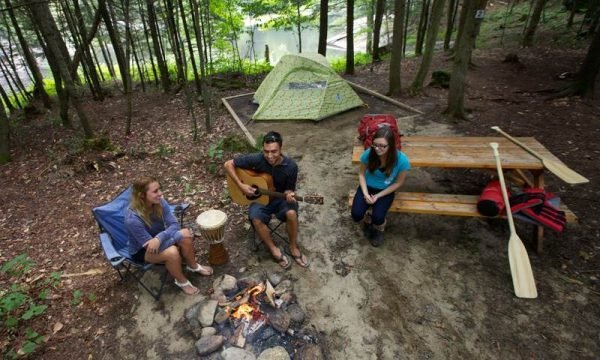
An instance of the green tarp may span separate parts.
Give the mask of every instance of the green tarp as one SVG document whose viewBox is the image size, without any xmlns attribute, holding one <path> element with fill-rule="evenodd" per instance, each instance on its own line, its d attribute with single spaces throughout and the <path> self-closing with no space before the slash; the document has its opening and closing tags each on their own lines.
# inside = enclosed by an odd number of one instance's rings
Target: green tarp
<svg viewBox="0 0 600 360">
<path fill-rule="evenodd" d="M 278 63 L 266 77 L 254 95 L 254 101 L 260 105 L 253 116 L 253 120 L 311 120 L 318 121 L 329 116 L 363 105 L 363 102 L 346 81 L 337 74 L 329 65 L 326 59 L 319 54 L 296 54 L 283 56 Z"/>
</svg>

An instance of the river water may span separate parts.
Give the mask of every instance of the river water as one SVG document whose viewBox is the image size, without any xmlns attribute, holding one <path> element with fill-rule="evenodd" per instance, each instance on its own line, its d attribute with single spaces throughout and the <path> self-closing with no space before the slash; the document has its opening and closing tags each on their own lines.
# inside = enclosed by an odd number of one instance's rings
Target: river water
<svg viewBox="0 0 600 360">
<path fill-rule="evenodd" d="M 246 31 L 239 35 L 238 46 L 241 59 L 250 59 L 263 60 L 265 53 L 265 45 L 269 45 L 270 59 L 271 64 L 275 65 L 284 54 L 299 53 L 299 43 L 297 33 L 292 31 L 277 30 L 271 29 L 265 31 L 255 27 L 253 50 L 249 35 L 252 25 L 246 27 Z M 329 29 L 330 34 L 328 38 L 327 57 L 330 61 L 334 58 L 345 56 L 345 32 L 334 26 Z M 302 31 L 302 52 L 317 52 L 318 44 L 318 28 L 309 28 Z M 17 74 L 26 87 L 31 83 L 26 71 L 24 61 L 14 50 L 15 55 L 13 58 L 17 68 Z M 38 63 L 45 77 L 51 77 L 51 73 L 47 62 L 42 52 L 38 49 L 34 49 Z M 354 52 L 365 52 L 365 35 L 355 35 Z M 0 73 L 0 84 L 8 93 L 9 91 L 6 78 Z M 355 24 L 355 29 L 359 29 L 364 26 L 364 21 L 358 19 Z M 97 58 L 102 61 L 102 54 L 98 50 Z M 230 57 L 231 53 L 223 53 L 222 57 Z M 9 43 L 2 41 L 6 48 Z M 385 43 L 383 37 L 381 42 Z M 74 51 L 70 49 L 72 55 Z"/>
</svg>

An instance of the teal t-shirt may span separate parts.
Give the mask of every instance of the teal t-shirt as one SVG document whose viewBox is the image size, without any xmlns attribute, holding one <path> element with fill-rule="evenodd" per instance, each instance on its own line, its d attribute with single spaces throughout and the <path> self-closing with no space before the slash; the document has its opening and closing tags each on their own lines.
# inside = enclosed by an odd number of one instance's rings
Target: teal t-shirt
<svg viewBox="0 0 600 360">
<path fill-rule="evenodd" d="M 410 163 L 408 158 L 405 154 L 398 150 L 397 150 L 397 161 L 389 176 L 385 176 L 387 175 L 379 169 L 377 169 L 373 172 L 366 170 L 365 175 L 367 186 L 370 187 L 381 190 L 386 188 L 395 182 L 396 182 L 398 175 L 402 172 L 410 169 Z M 368 158 L 372 148 L 369 148 L 360 156 L 360 162 L 366 166 L 368 163 Z"/>
</svg>

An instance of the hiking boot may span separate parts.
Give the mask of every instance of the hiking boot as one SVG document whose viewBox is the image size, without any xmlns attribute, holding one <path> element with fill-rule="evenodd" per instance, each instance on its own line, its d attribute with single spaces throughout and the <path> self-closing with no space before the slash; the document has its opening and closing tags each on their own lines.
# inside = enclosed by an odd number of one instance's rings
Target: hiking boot
<svg viewBox="0 0 600 360">
<path fill-rule="evenodd" d="M 362 225 L 362 230 L 364 235 L 367 239 L 371 239 L 373 235 L 373 227 L 371 223 L 367 223 L 363 222 Z"/>
<path fill-rule="evenodd" d="M 371 245 L 375 247 L 378 247 L 382 245 L 384 241 L 384 231 L 378 230 L 376 229 L 372 229 L 372 236 L 370 239 Z"/>
</svg>

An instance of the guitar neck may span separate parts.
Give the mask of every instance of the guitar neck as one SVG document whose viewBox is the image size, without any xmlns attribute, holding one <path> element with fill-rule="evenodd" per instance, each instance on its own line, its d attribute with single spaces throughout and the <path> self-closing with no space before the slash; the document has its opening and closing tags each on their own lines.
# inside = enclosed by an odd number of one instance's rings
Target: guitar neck
<svg viewBox="0 0 600 360">
<path fill-rule="evenodd" d="M 283 193 L 272 191 L 260 188 L 258 190 L 261 195 L 266 195 L 270 197 L 279 198 L 286 198 L 286 195 Z M 294 198 L 298 201 L 303 201 L 303 197 L 301 196 L 295 195 Z"/>
</svg>

